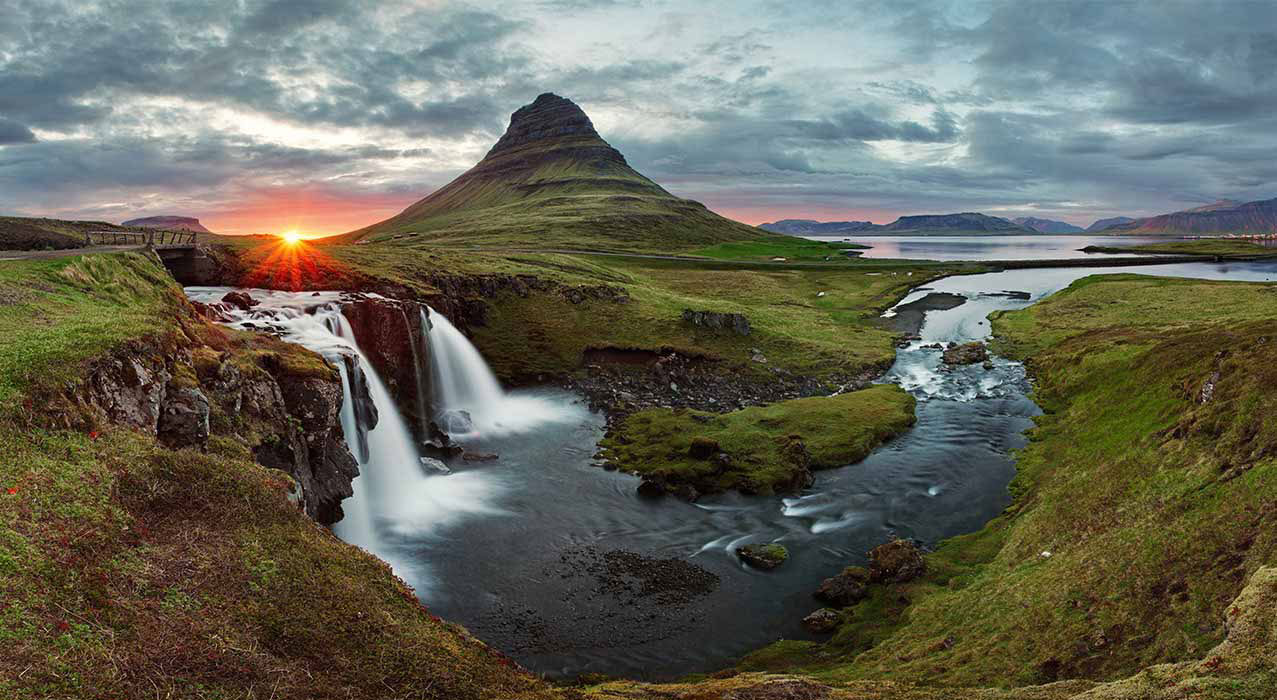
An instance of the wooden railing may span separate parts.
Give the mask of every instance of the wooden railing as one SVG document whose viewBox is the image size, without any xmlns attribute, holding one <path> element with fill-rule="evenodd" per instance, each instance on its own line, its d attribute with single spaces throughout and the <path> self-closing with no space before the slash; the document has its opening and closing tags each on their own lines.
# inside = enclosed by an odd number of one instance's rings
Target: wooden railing
<svg viewBox="0 0 1277 700">
<path fill-rule="evenodd" d="M 157 230 L 143 232 L 127 231 L 86 231 L 85 236 L 85 245 L 144 245 L 157 246 L 166 245 L 189 246 L 196 245 L 196 233 L 185 231 Z"/>
</svg>

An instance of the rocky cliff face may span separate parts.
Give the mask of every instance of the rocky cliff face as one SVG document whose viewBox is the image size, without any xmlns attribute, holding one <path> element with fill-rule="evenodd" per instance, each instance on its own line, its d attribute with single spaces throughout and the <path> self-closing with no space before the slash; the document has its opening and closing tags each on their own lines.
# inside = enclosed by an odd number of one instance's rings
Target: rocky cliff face
<svg viewBox="0 0 1277 700">
<path fill-rule="evenodd" d="M 321 359 L 300 348 L 275 341 L 251 349 L 234 347 L 217 328 L 203 327 L 188 336 L 212 338 L 223 350 L 201 342 L 179 342 L 172 346 L 136 342 L 95 361 L 80 383 L 67 387 L 46 401 L 56 423 L 92 430 L 115 424 L 153 436 L 172 449 L 207 450 L 211 436 L 229 438 L 249 452 L 259 464 L 288 473 L 297 484 L 296 499 L 309 516 L 326 525 L 341 519 L 340 501 L 352 494 L 351 483 L 359 470 L 343 439 L 339 416 L 343 393 L 338 373 Z M 296 363 L 283 361 L 281 353 L 307 354 L 311 370 L 296 372 Z M 203 322 L 191 318 L 192 327 Z"/>
<path fill-rule="evenodd" d="M 427 333 L 421 319 L 421 304 L 377 295 L 355 295 L 342 309 L 364 354 L 399 405 L 409 425 L 424 438 L 434 411 L 428 400 L 431 395 Z"/>
</svg>

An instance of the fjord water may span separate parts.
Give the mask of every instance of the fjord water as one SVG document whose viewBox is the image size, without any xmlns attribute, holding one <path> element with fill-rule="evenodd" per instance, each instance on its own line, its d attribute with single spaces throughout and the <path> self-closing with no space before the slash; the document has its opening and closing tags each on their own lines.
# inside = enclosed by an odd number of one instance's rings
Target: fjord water
<svg viewBox="0 0 1277 700">
<path fill-rule="evenodd" d="M 1277 280 L 1277 263 L 1240 263 L 1020 270 L 946 278 L 911 293 L 902 304 L 942 291 L 966 297 L 963 306 L 926 313 L 921 340 L 904 347 L 882 381 L 895 381 L 918 398 L 917 426 L 855 465 L 817 473 L 815 484 L 802 494 L 785 497 L 712 496 L 691 504 L 671 498 L 650 501 L 636 495 L 636 478 L 599 469 L 591 460 L 604 423 L 571 393 L 551 388 L 517 392 L 513 396 L 558 409 L 558 418 L 512 430 L 478 430 L 461 438 L 469 450 L 499 454 L 497 461 L 477 463 L 453 460 L 451 475 L 404 474 L 396 468 L 412 465 L 407 446 L 368 459 L 356 484 L 358 496 L 345 504 L 351 521 L 361 514 L 357 504 L 378 483 L 399 491 L 394 498 L 407 508 L 382 511 L 375 498 L 365 499 L 374 537 L 368 546 L 356 537 L 355 523 L 338 523 L 338 533 L 388 559 L 438 615 L 457 622 L 535 671 L 559 677 L 591 671 L 649 679 L 722 668 L 740 655 L 780 638 L 810 638 L 798 621 L 820 605 L 810 595 L 821 580 L 849 564 L 864 563 L 864 552 L 894 535 L 930 543 L 980 528 L 1010 502 L 1006 487 L 1015 470 L 1008 451 L 1024 444 L 1023 433 L 1039 410 L 1028 397 L 1022 366 L 996 357 L 991 371 L 975 366 L 944 370 L 930 343 L 984 339 L 989 334 L 988 312 L 1027 306 L 1083 276 L 1118 272 L 1238 280 Z M 619 550 L 638 553 L 652 572 L 669 568 L 662 559 L 690 562 L 717 576 L 718 584 L 708 593 L 669 596 L 637 586 L 617 588 L 602 554 Z M 743 543 L 772 541 L 787 545 L 792 559 L 773 572 L 745 568 L 732 552 Z M 286 336 L 321 351 L 333 342 L 350 351 L 344 338 L 297 321 Z M 458 407 L 470 401 L 464 388 L 450 394 Z M 445 326 L 431 313 L 432 335 Z M 1029 299 L 1007 297 L 1005 291 L 1026 292 Z M 442 331 L 457 344 L 469 341 Z M 251 290 L 255 297 L 280 294 Z"/>
<path fill-rule="evenodd" d="M 1079 250 L 1088 246 L 1133 246 L 1179 240 L 1174 238 L 1162 237 L 1071 235 L 915 235 L 878 235 L 866 236 L 850 233 L 842 236 L 806 236 L 814 240 L 829 241 L 850 241 L 870 247 L 861 253 L 860 257 L 950 261 L 1011 260 L 1050 260 L 1096 258 L 1111 259 L 1117 255 L 1085 253 Z"/>
</svg>

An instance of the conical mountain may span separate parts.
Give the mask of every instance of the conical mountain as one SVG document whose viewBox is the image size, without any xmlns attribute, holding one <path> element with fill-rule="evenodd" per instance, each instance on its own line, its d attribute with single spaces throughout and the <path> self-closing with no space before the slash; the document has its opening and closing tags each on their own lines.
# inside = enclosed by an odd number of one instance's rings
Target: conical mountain
<svg viewBox="0 0 1277 700">
<path fill-rule="evenodd" d="M 600 137 L 587 115 L 570 100 L 547 92 L 513 113 L 507 131 L 477 165 L 393 218 L 347 235 L 347 240 L 397 240 L 402 242 L 461 243 L 482 245 L 670 251 L 773 235 L 750 226 L 721 217 L 695 201 L 678 198 L 630 167 L 622 154 Z"/>
</svg>

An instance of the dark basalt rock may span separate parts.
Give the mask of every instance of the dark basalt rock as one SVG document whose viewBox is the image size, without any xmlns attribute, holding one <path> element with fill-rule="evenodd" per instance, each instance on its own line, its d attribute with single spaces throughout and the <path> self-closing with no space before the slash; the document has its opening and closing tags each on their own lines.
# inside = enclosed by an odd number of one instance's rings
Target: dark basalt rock
<svg viewBox="0 0 1277 700">
<path fill-rule="evenodd" d="M 806 628 L 815 633 L 827 633 L 831 632 L 837 628 L 841 622 L 841 617 L 837 611 L 829 608 L 822 608 L 803 618 L 802 623 Z"/>
<path fill-rule="evenodd" d="M 202 448 L 207 442 L 210 432 L 209 418 L 210 414 L 210 406 L 208 398 L 198 388 L 176 387 L 170 382 L 166 389 L 161 412 L 157 422 L 157 436 L 165 445 L 175 448 L 191 447 Z"/>
<path fill-rule="evenodd" d="M 877 547 L 869 552 L 870 563 L 869 570 L 869 581 L 875 583 L 906 583 L 924 574 L 926 570 L 926 563 L 918 546 L 909 540 L 897 539 Z"/>
<path fill-rule="evenodd" d="M 424 341 L 428 330 L 422 326 L 420 305 L 415 302 L 363 295 L 354 295 L 342 305 L 342 310 L 350 324 L 359 347 L 403 412 L 409 425 L 424 439 L 432 408 L 419 402 L 419 397 L 431 396 L 429 375 L 420 368 L 429 366 L 428 347 Z"/>
<path fill-rule="evenodd" d="M 730 330 L 742 336 L 748 336 L 751 332 L 751 327 L 747 317 L 742 314 L 707 311 L 697 311 L 690 309 L 684 309 L 681 316 L 684 321 L 696 326 L 713 329 Z"/>
<path fill-rule="evenodd" d="M 835 608 L 842 608 L 851 606 L 868 596 L 868 587 L 870 580 L 870 574 L 866 569 L 859 567 L 847 567 L 844 571 L 833 577 L 825 579 L 813 595 L 817 599 Z"/>
<path fill-rule="evenodd" d="M 229 292 L 222 297 L 221 301 L 235 308 L 243 310 L 248 310 L 260 303 L 251 297 L 248 293 L 236 290 Z"/>
</svg>

